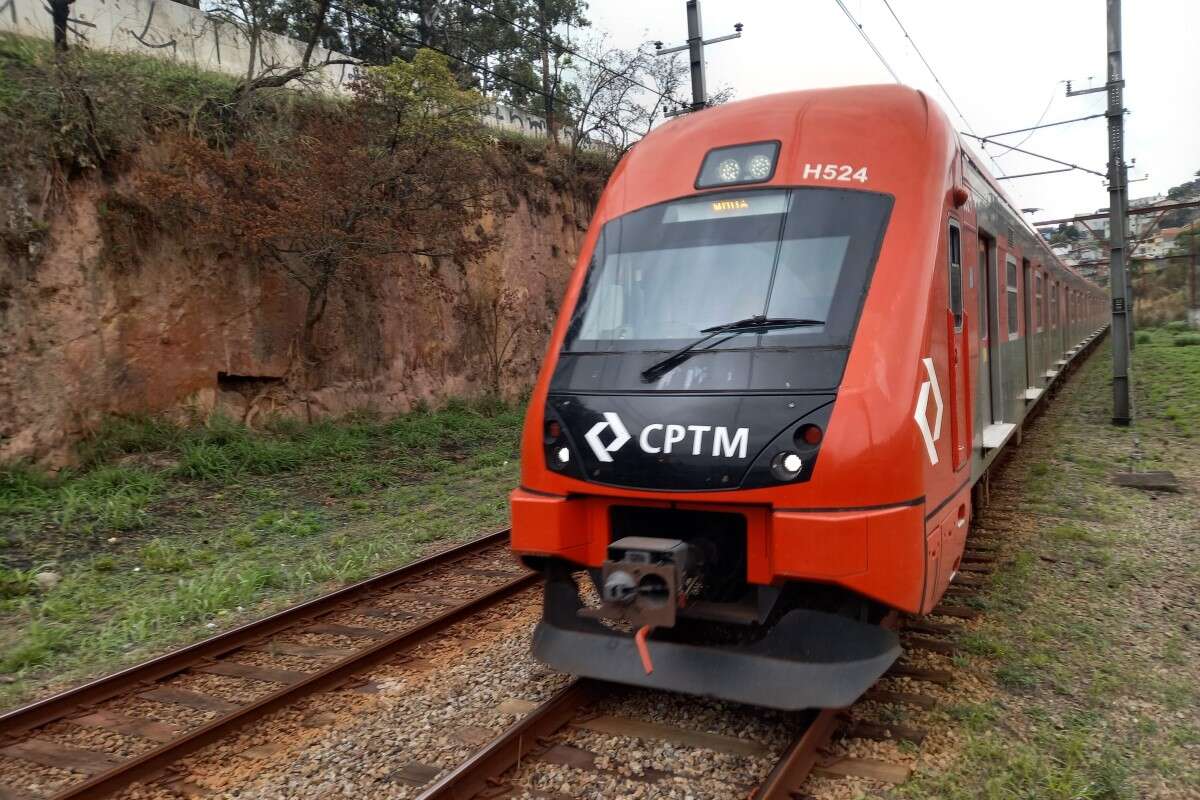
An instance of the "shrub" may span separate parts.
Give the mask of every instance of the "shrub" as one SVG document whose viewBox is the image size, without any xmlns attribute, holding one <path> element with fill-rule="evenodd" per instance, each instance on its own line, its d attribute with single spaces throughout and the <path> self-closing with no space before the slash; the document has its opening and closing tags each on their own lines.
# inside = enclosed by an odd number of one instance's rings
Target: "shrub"
<svg viewBox="0 0 1200 800">
<path fill-rule="evenodd" d="M 1185 335 L 1176 336 L 1173 342 L 1175 346 L 1183 347 L 1184 346 L 1196 346 L 1200 345 L 1200 334 L 1183 334 Z"/>
<path fill-rule="evenodd" d="M 1178 320 L 1169 322 L 1164 326 L 1167 331 L 1174 332 L 1183 332 L 1189 330 L 1189 324 L 1185 321 Z"/>
<path fill-rule="evenodd" d="M 1152 335 L 1148 332 L 1142 331 L 1144 332 L 1138 332 L 1135 337 L 1135 342 L 1138 344 L 1150 344 L 1153 339 Z"/>
</svg>

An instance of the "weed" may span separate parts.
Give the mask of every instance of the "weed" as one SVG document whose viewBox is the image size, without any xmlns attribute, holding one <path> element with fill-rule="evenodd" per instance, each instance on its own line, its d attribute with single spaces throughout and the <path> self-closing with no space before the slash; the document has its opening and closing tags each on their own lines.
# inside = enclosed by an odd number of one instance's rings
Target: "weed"
<svg viewBox="0 0 1200 800">
<path fill-rule="evenodd" d="M 140 550 L 140 559 L 142 566 L 151 571 L 171 573 L 183 571 L 198 564 L 205 563 L 212 560 L 212 553 L 202 548 L 193 548 L 179 542 L 170 542 L 157 538 L 144 545 Z"/>
<path fill-rule="evenodd" d="M 1180 347 L 1195 346 L 1200 346 L 1200 334 L 1183 334 L 1175 337 L 1173 341 L 1174 346 Z"/>
<path fill-rule="evenodd" d="M 999 658 L 1007 655 L 1008 649 L 1004 644 L 985 633 L 977 631 L 970 631 L 960 636 L 960 646 L 968 653 L 994 658 Z"/>
<path fill-rule="evenodd" d="M 1005 686 L 1012 689 L 1029 689 L 1039 684 L 1039 677 L 1028 663 L 1018 662 L 1004 663 L 996 669 L 996 675 L 999 681 Z"/>
<path fill-rule="evenodd" d="M 253 526 L 256 530 L 291 536 L 310 536 L 321 532 L 325 527 L 325 523 L 321 516 L 314 512 L 271 511 L 263 514 L 256 519 Z"/>
<path fill-rule="evenodd" d="M 253 547 L 257 541 L 257 537 L 255 533 L 245 528 L 232 531 L 229 534 L 229 541 L 232 546 L 238 549 L 244 550 Z"/>
<path fill-rule="evenodd" d="M 1046 535 L 1049 539 L 1060 542 L 1090 542 L 1094 541 L 1091 533 L 1081 526 L 1069 524 L 1062 524 L 1051 527 L 1046 531 Z"/>
<path fill-rule="evenodd" d="M 0 599 L 19 597 L 36 593 L 38 586 L 34 576 L 37 570 L 25 570 L 0 567 Z"/>
<path fill-rule="evenodd" d="M 67 628 L 35 619 L 23 632 L 22 639 L 0 655 L 0 673 L 12 673 L 40 666 L 49 662 L 55 653 L 67 645 L 69 633 Z"/>
<path fill-rule="evenodd" d="M 129 531 L 143 527 L 147 519 L 147 507 L 163 487 L 163 477 L 142 468 L 110 466 L 99 468 L 65 484 L 60 493 L 61 508 L 58 517 L 60 528 L 65 531 L 76 529 L 86 532 L 103 531 Z"/>
</svg>

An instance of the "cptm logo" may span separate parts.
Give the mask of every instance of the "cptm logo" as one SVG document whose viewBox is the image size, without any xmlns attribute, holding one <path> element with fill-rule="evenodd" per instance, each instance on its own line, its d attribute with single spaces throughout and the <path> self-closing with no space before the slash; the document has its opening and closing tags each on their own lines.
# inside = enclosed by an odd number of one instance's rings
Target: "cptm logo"
<svg viewBox="0 0 1200 800">
<path fill-rule="evenodd" d="M 742 459 L 746 458 L 750 428 L 740 427 L 732 430 L 724 426 L 698 425 L 684 425 L 664 423 L 652 423 L 642 428 L 637 438 L 637 444 L 644 453 L 653 454 L 689 453 L 696 457 L 711 451 L 711 457 L 737 458 Z M 602 421 L 595 423 L 587 432 L 584 437 L 596 458 L 602 463 L 612 463 L 612 455 L 634 439 L 616 412 L 604 412 Z M 606 445 L 601 438 L 606 429 L 611 431 L 612 439 Z"/>
</svg>

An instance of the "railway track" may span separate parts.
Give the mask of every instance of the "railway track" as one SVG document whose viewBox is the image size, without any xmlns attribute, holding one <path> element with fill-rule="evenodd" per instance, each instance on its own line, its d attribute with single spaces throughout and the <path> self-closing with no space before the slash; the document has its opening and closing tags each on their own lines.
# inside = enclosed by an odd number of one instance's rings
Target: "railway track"
<svg viewBox="0 0 1200 800">
<path fill-rule="evenodd" d="M 658 768 L 627 768 L 650 743 L 665 744 L 677 758 L 690 749 L 698 760 L 718 756 L 738 757 L 771 765 L 762 778 L 727 784 L 736 796 L 767 800 L 795 799 L 810 776 L 866 778 L 878 782 L 898 784 L 908 779 L 910 768 L 902 764 L 841 754 L 836 746 L 850 740 L 903 741 L 919 746 L 928 734 L 925 730 L 883 721 L 872 721 L 843 708 L 783 715 L 777 724 L 792 733 L 784 746 L 772 748 L 757 738 L 718 734 L 686 726 L 647 721 L 618 711 L 632 693 L 656 694 L 581 678 L 575 679 L 419 794 L 420 800 L 467 800 L 471 798 L 531 798 L 563 800 L 573 794 L 552 788 L 561 781 L 576 790 L 588 786 L 586 796 L 626 796 L 629 787 L 593 794 L 606 780 L 659 785 L 664 798 L 671 784 L 685 785 L 693 778 L 685 771 L 673 772 L 669 763 L 658 762 Z M 888 623 L 898 628 L 909 651 L 920 650 L 951 656 L 956 650 L 957 625 L 894 617 Z M 993 568 L 996 553 L 989 543 L 976 543 L 968 550 L 955 594 L 960 601 L 976 592 Z M 939 702 L 927 693 L 874 688 L 862 699 L 873 706 L 913 706 L 929 710 Z M 951 685 L 954 677 L 949 671 L 925 668 L 901 661 L 884 678 L 905 678 L 909 684 Z M 952 619 L 972 619 L 979 612 L 952 599 L 933 613 Z M 648 788 L 645 797 L 661 796 L 656 790 Z M 753 762 L 742 762 L 743 768 L 753 769 Z"/>
<path fill-rule="evenodd" d="M 396 658 L 408 649 L 536 584 L 536 576 L 511 561 L 507 529 L 427 557 L 407 566 L 342 589 L 182 649 L 0 716 L 0 755 L 12 760 L 68 772 L 77 780 L 64 780 L 50 791 L 34 794 L 0 779 L 0 800 L 49 797 L 58 800 L 108 795 L 133 782 L 148 779 L 182 757 L 226 737 L 247 724 L 310 695 L 340 687 L 368 668 Z M 136 753 L 122 759 L 108 752 L 70 745 L 45 733 L 61 720 L 83 729 L 120 734 L 140 742 Z M 194 688 L 198 682 L 232 679 L 255 688 L 249 696 L 235 700 Z M 172 724 L 170 708 L 180 709 L 193 724 Z M 144 715 L 129 712 L 130 705 L 152 711 Z"/>
<path fill-rule="evenodd" d="M 535 585 L 536 577 L 510 561 L 506 531 L 502 531 L 21 709 L 0 717 L 0 755 L 73 772 L 79 779 L 37 795 L 0 784 L 0 799 L 104 797 L 131 783 L 151 779 L 188 754 L 228 738 L 249 723 L 316 693 L 336 689 L 366 672 Z M 575 678 L 457 765 L 416 790 L 422 800 L 510 797 L 559 798 L 574 796 L 553 787 L 622 786 L 592 796 L 610 796 L 632 782 L 654 798 L 661 787 L 685 787 L 708 780 L 685 766 L 725 759 L 729 765 L 717 790 L 702 787 L 696 796 L 723 796 L 726 790 L 761 800 L 794 797 L 809 776 L 858 777 L 899 784 L 909 776 L 907 765 L 845 754 L 844 743 L 856 739 L 923 741 L 926 732 L 836 709 L 789 715 L 746 708 L 725 708 L 717 729 L 738 731 L 770 712 L 769 735 L 715 733 L 688 721 L 652 721 L 629 708 L 658 694 Z M 69 745 L 38 734 L 62 720 L 79 727 L 112 731 L 147 741 L 151 746 L 128 758 Z M 974 543 L 965 558 L 963 572 L 939 613 L 947 618 L 975 616 L 971 608 L 953 604 L 977 589 L 995 556 L 988 543 Z M 922 620 L 896 620 L 908 650 L 954 653 L 954 627 Z M 183 685 L 189 676 L 229 677 L 262 685 L 263 691 L 239 703 Z M 206 712 L 204 721 L 185 727 L 131 714 L 122 706 L 133 700 Z M 938 700 L 923 692 L 876 689 L 864 696 L 868 704 L 934 707 Z M 900 662 L 885 677 L 908 678 L 907 685 L 951 683 L 950 673 Z M 312 662 L 311 670 L 284 669 L 268 665 L 273 654 Z M 338 647 L 311 643 L 324 637 L 355 645 Z"/>
</svg>

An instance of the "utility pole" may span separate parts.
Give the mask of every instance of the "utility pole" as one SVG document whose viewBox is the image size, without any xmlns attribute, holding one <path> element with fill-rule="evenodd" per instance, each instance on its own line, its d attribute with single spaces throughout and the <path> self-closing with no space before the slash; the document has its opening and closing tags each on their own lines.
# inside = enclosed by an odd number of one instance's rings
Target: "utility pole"
<svg viewBox="0 0 1200 800">
<path fill-rule="evenodd" d="M 1073 92 L 1067 83 L 1067 97 L 1099 91 L 1107 91 L 1108 162 L 1110 249 L 1110 287 L 1112 295 L 1113 405 L 1113 424 L 1125 426 L 1132 422 L 1130 390 L 1130 296 L 1125 259 L 1125 244 L 1127 227 L 1126 190 L 1126 173 L 1123 143 L 1123 82 L 1121 33 L 1121 0 L 1107 0 L 1107 80 L 1104 86 Z"/>
<path fill-rule="evenodd" d="M 1197 293 L 1197 280 L 1196 239 L 1198 232 L 1193 222 L 1189 236 L 1189 252 L 1190 256 L 1189 271 L 1189 290 L 1190 300 L 1188 310 L 1188 322 L 1193 327 L 1200 328 L 1200 300 Z"/>
<path fill-rule="evenodd" d="M 661 41 L 655 42 L 656 55 L 665 55 L 687 50 L 689 54 L 692 95 L 691 111 L 699 111 L 708 106 L 704 59 L 704 46 L 742 37 L 742 23 L 735 24 L 735 33 L 704 41 L 702 30 L 702 18 L 699 0 L 686 0 L 686 10 L 688 29 L 687 44 L 664 49 Z"/>
</svg>

